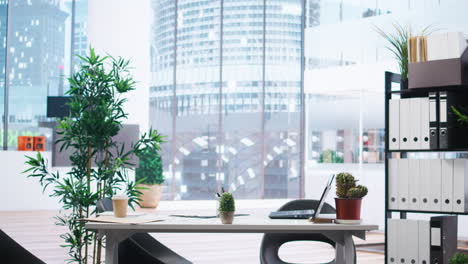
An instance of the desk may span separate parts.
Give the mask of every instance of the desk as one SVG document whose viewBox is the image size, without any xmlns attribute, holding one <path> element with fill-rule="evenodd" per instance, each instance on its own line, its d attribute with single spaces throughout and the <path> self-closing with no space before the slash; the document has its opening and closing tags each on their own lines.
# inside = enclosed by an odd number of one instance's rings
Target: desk
<svg viewBox="0 0 468 264">
<path fill-rule="evenodd" d="M 236 217 L 232 225 L 222 225 L 219 219 L 198 219 L 173 217 L 161 215 L 161 222 L 148 223 L 136 225 L 126 224 L 100 223 L 90 222 L 86 224 L 86 229 L 98 231 L 102 235 L 106 236 L 106 263 L 110 263 L 114 264 L 118 263 L 118 243 L 138 232 L 155 233 L 321 233 L 336 242 L 336 264 L 352 264 L 354 259 L 355 253 L 354 244 L 352 236 L 355 236 L 365 240 L 365 231 L 377 230 L 379 226 L 366 224 L 356 225 L 320 224 L 314 224 L 305 220 L 272 220 L 266 217 L 262 214 L 251 214 L 250 216 Z"/>
</svg>

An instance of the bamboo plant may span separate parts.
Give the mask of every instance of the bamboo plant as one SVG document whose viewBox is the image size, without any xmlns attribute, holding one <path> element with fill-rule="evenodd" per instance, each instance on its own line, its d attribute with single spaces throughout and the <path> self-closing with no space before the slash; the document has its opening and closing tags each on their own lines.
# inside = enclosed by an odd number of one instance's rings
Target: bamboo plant
<svg viewBox="0 0 468 264">
<path fill-rule="evenodd" d="M 55 143 L 60 145 L 60 151 L 72 148 L 73 154 L 69 157 L 73 167 L 65 175 L 50 171 L 46 161 L 38 151 L 36 157 L 28 157 L 26 162 L 29 167 L 25 172 L 30 177 L 37 178 L 44 189 L 53 188 L 50 196 L 59 198 L 64 213 L 56 216 L 56 224 L 68 227 L 68 232 L 61 236 L 70 256 L 69 263 L 103 263 L 101 259 L 103 242 L 95 232 L 85 230 L 85 223 L 80 219 L 96 215 L 96 204 L 98 200 L 110 197 L 117 193 L 126 193 L 129 197 L 129 205 L 132 207 L 138 203 L 139 190 L 135 187 L 137 183 L 130 180 L 127 173 L 132 166 L 130 158 L 146 146 L 152 146 L 158 149 L 163 137 L 155 130 L 143 134 L 138 142 L 126 147 L 114 140 L 127 116 L 123 108 L 126 99 L 121 96 L 135 88 L 135 82 L 129 72 L 129 60 L 107 56 L 103 57 L 96 54 L 94 50 L 90 49 L 89 55 L 85 57 L 78 56 L 81 60 L 80 70 L 68 79 L 70 86 L 68 93 L 71 99 L 69 103 L 70 115 L 58 121 L 57 131 L 61 138 Z"/>
</svg>

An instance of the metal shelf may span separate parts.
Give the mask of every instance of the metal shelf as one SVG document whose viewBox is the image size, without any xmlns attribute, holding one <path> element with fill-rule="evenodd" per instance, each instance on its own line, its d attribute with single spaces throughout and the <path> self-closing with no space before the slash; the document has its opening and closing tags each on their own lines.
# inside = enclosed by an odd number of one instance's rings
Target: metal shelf
<svg viewBox="0 0 468 264">
<path fill-rule="evenodd" d="M 439 87 L 417 88 L 402 90 L 392 90 L 392 84 L 399 84 L 401 79 L 400 75 L 389 72 L 385 72 L 385 135 L 385 204 L 385 255 L 387 252 L 387 229 L 388 219 L 392 218 L 391 213 L 399 213 L 399 219 L 406 219 L 408 213 L 423 214 L 446 214 L 463 216 L 464 215 L 468 215 L 468 212 L 461 213 L 457 212 L 430 211 L 418 210 L 397 210 L 388 208 L 388 189 L 389 181 L 388 162 L 391 157 L 390 153 L 426 152 L 426 153 L 449 152 L 468 152 L 468 148 L 452 149 L 436 150 L 432 149 L 428 150 L 419 149 L 413 150 L 389 150 L 388 147 L 389 140 L 388 136 L 389 128 L 389 100 L 391 100 L 393 95 L 400 95 L 400 98 L 423 97 L 428 96 L 428 92 L 451 91 L 462 93 L 468 93 L 468 86 L 449 86 Z M 388 264 L 387 258 L 385 258 L 385 263 Z"/>
<path fill-rule="evenodd" d="M 414 210 L 403 210 L 390 209 L 386 210 L 389 212 L 402 213 L 413 213 L 432 214 L 442 214 L 459 215 L 468 215 L 468 212 L 452 212 L 436 211 L 432 211 Z"/>
</svg>

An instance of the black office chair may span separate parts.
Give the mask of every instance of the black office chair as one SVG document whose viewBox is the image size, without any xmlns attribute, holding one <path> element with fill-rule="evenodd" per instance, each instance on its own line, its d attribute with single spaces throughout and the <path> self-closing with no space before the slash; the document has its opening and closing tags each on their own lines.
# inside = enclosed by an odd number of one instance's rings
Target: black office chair
<svg viewBox="0 0 468 264">
<path fill-rule="evenodd" d="M 280 234 L 268 233 L 263 236 L 260 253 L 260 259 L 262 264 L 290 264 L 292 263 L 285 262 L 280 259 L 278 253 L 281 246 L 285 243 L 295 241 L 311 241 L 327 243 L 335 248 L 336 247 L 335 242 L 331 240 L 322 234 L 314 233 L 311 234 L 295 233 Z M 297 200 L 291 201 L 282 206 L 278 211 L 299 210 L 315 209 L 320 201 L 316 200 Z M 325 202 L 321 210 L 321 214 L 333 214 L 337 212 L 332 206 Z M 335 259 L 333 261 L 324 264 L 335 264 Z M 356 256 L 354 262 L 356 264 Z"/>
<path fill-rule="evenodd" d="M 9 264 L 21 263 L 24 264 L 46 264 L 24 248 L 5 233 L 0 229 L 0 263 Z"/>
<path fill-rule="evenodd" d="M 170 264 L 174 263 L 187 264 L 193 263 L 176 253 L 147 233 L 136 233 L 129 238 L 123 241 L 119 245 L 119 264 L 131 264 L 135 263 L 142 264 Z M 113 211 L 112 199 L 102 199 L 97 202 L 97 212 Z"/>
</svg>

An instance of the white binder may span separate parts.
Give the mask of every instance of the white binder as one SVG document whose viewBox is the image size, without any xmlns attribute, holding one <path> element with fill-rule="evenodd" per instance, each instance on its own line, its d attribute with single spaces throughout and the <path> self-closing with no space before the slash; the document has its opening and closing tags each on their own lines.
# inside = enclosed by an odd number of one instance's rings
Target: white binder
<svg viewBox="0 0 468 264">
<path fill-rule="evenodd" d="M 398 189 L 397 188 L 398 200 L 398 209 L 403 210 L 407 210 L 408 208 L 408 198 L 409 178 L 408 176 L 409 172 L 408 159 L 401 159 L 399 160 L 398 169 L 397 183 Z"/>
<path fill-rule="evenodd" d="M 397 252 L 398 238 L 398 223 L 399 219 L 388 219 L 387 224 L 387 263 L 392 264 L 394 264 L 399 263 L 398 250 Z"/>
<path fill-rule="evenodd" d="M 409 144 L 408 145 L 409 149 L 420 149 L 421 145 L 421 139 L 420 141 L 421 131 L 421 99 L 419 98 L 409 98 L 411 99 L 406 99 L 404 100 L 409 100 L 410 104 L 410 111 L 406 113 L 409 115 L 409 122 L 410 132 L 408 140 L 409 140 Z"/>
<path fill-rule="evenodd" d="M 390 100 L 389 101 L 389 149 L 392 150 L 397 150 L 399 149 L 400 141 L 399 135 L 400 123 L 399 117 L 400 113 L 400 100 L 398 99 L 392 99 Z"/>
<path fill-rule="evenodd" d="M 408 208 L 411 210 L 420 210 L 420 190 L 419 192 L 420 186 L 420 160 L 416 159 L 409 159 L 409 183 L 408 194 L 409 192 Z"/>
<path fill-rule="evenodd" d="M 411 146 L 410 136 L 411 132 L 410 125 L 410 100 L 408 99 L 401 99 L 400 102 L 400 119 L 399 117 L 400 125 L 400 149 L 411 149 L 412 144 Z"/>
<path fill-rule="evenodd" d="M 441 211 L 442 207 L 441 206 L 441 160 L 439 159 L 434 159 L 430 160 L 430 179 L 429 183 L 430 195 L 429 199 L 431 211 Z"/>
<path fill-rule="evenodd" d="M 441 178 L 442 176 L 441 183 L 441 203 L 442 211 L 447 212 L 452 212 L 453 210 L 453 174 L 454 160 L 450 159 L 442 160 L 441 161 L 441 174 L 442 172 Z"/>
<path fill-rule="evenodd" d="M 430 256 L 430 222 L 425 220 L 419 220 L 418 223 L 418 231 L 419 243 L 418 249 L 419 247 L 418 254 L 419 262 L 417 262 L 421 264 L 424 263 L 429 264 Z"/>
<path fill-rule="evenodd" d="M 409 260 L 409 256 L 410 248 L 409 250 L 408 231 L 408 226 L 407 222 L 410 221 L 405 219 L 400 219 L 398 222 L 398 226 L 397 239 L 398 243 L 397 245 L 398 263 L 410 263 Z"/>
<path fill-rule="evenodd" d="M 399 159 L 389 159 L 388 162 L 388 170 L 389 180 L 388 178 L 389 187 L 388 185 L 389 191 L 388 207 L 391 211 L 393 209 L 395 210 L 399 208 L 398 205 L 398 170 Z"/>
<path fill-rule="evenodd" d="M 420 98 L 420 107 L 421 105 L 420 119 L 419 124 L 420 122 L 420 133 L 421 131 L 420 140 L 420 148 L 423 149 L 430 149 L 430 130 L 429 121 L 430 123 L 429 114 L 429 98 L 427 97 L 422 97 L 424 98 Z"/>
<path fill-rule="evenodd" d="M 420 160 L 420 168 L 419 177 L 420 181 L 419 192 L 420 210 L 426 211 L 430 211 L 431 209 L 430 196 L 430 184 L 431 186 L 430 177 L 430 160 L 424 159 L 425 160 Z"/>
<path fill-rule="evenodd" d="M 406 248 L 406 256 L 408 261 L 404 263 L 420 263 L 419 260 L 419 249 L 419 227 L 418 220 L 406 220 L 406 226 L 408 245 Z"/>
<path fill-rule="evenodd" d="M 453 212 L 468 212 L 467 208 L 468 202 L 467 204 L 468 184 L 467 178 L 468 166 L 468 159 L 454 159 L 454 168 L 453 173 L 454 177 L 453 182 Z"/>
</svg>

